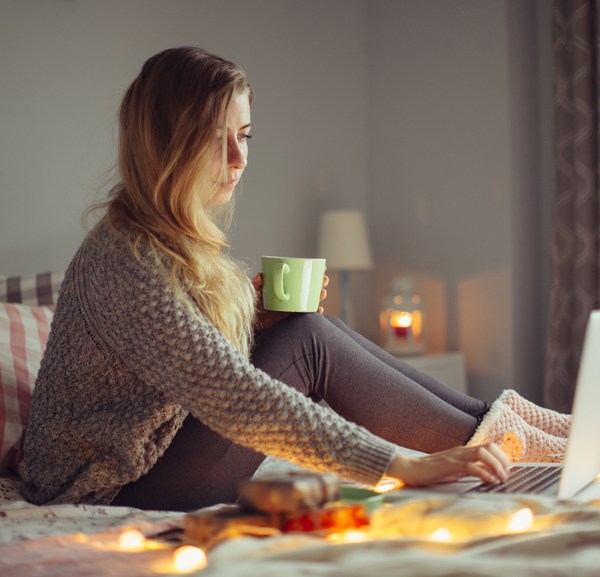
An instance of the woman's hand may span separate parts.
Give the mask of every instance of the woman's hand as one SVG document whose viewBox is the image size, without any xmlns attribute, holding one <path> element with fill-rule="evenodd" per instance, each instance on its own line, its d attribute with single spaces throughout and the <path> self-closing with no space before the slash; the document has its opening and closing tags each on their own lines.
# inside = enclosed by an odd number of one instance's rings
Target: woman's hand
<svg viewBox="0 0 600 577">
<path fill-rule="evenodd" d="M 324 275 L 322 288 L 320 296 L 320 302 L 324 301 L 327 297 L 327 292 L 326 287 L 328 286 L 329 282 L 329 277 L 326 275 Z M 321 305 L 319 305 L 318 310 L 319 313 L 322 314 L 324 313 L 324 307 Z"/>
<path fill-rule="evenodd" d="M 278 322 L 293 313 L 288 312 L 274 311 L 268 311 L 264 309 L 262 296 L 263 278 L 262 273 L 259 273 L 251 280 L 257 294 L 257 308 L 255 317 L 254 328 L 255 332 L 258 333 L 273 326 Z"/>
<path fill-rule="evenodd" d="M 494 442 L 480 446 L 466 447 L 462 446 L 422 456 L 415 456 L 398 453 L 389 468 L 386 476 L 407 485 L 420 486 L 438 483 L 455 481 L 466 476 L 474 476 L 487 483 L 497 483 L 506 481 L 508 468 L 511 463 L 503 452 Z"/>
<path fill-rule="evenodd" d="M 255 320 L 255 332 L 259 332 L 271 327 L 284 318 L 294 313 L 277 311 L 268 311 L 264 309 L 262 297 L 263 277 L 262 273 L 258 273 L 251 281 L 257 293 L 257 308 Z M 319 301 L 323 301 L 327 296 L 327 292 L 326 288 L 329 283 L 329 278 L 324 275 L 323 285 Z M 318 312 L 322 314 L 325 308 L 319 304 Z"/>
</svg>

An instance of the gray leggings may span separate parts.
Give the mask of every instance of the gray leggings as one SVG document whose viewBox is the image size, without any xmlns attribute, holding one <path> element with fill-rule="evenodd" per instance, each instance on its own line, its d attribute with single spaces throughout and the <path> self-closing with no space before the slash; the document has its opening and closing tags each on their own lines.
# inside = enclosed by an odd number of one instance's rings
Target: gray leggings
<svg viewBox="0 0 600 577">
<path fill-rule="evenodd" d="M 347 419 L 398 445 L 427 452 L 432 452 L 463 444 L 471 437 L 488 408 L 487 403 L 460 393 L 411 367 L 406 363 L 384 351 L 342 323 L 339 319 L 314 313 L 291 315 L 257 336 L 252 355 L 253 364 L 275 378 L 293 387 L 316 401 L 324 400 L 332 409 Z M 162 457 L 144 477 L 122 489 L 112 503 L 148 509 L 190 510 L 222 502 L 230 502 L 236 500 L 238 483 L 243 479 L 251 477 L 264 458 L 263 454 L 235 444 L 214 432 L 193 417 L 189 416 Z"/>
</svg>

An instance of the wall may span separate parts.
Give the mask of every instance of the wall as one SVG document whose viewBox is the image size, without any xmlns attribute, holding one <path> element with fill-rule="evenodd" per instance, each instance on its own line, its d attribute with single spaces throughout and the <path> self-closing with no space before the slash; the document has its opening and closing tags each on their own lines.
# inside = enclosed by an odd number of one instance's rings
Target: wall
<svg viewBox="0 0 600 577">
<path fill-rule="evenodd" d="M 110 170 L 115 162 L 116 115 L 121 96 L 147 57 L 166 47 L 188 44 L 199 45 L 244 65 L 256 91 L 253 119 L 255 126 L 249 166 L 243 184 L 232 241 L 236 254 L 254 265 L 260 254 L 280 252 L 311 256 L 316 249 L 315 236 L 320 209 L 341 204 L 361 209 L 366 188 L 365 119 L 366 68 L 364 6 L 361 0 L 295 1 L 257 0 L 168 0 L 0 0 L 0 199 L 0 272 L 13 274 L 65 267 L 83 236 L 79 215 L 94 199 L 105 192 Z"/>
<path fill-rule="evenodd" d="M 540 302 L 541 240 L 539 217 L 540 195 L 538 59 L 536 18 L 548 18 L 543 6 L 539 14 L 534 2 L 501 2 L 490 0 L 455 0 L 449 3 L 432 0 L 384 0 L 369 5 L 370 83 L 370 222 L 380 269 L 378 293 L 385 291 L 392 272 L 413 274 L 425 295 L 430 295 L 427 329 L 429 350 L 461 350 L 465 353 L 471 393 L 492 400 L 506 385 L 517 386 L 534 398 L 541 389 L 542 345 Z"/>
<path fill-rule="evenodd" d="M 355 313 L 359 330 L 376 340 L 379 301 L 391 278 L 400 271 L 414 273 L 428 302 L 429 350 L 459 349 L 465 351 L 471 391 L 490 400 L 508 383 L 540 400 L 545 320 L 548 183 L 549 4 L 546 0 L 256 0 L 0 0 L 0 273 L 16 274 L 65 268 L 84 234 L 79 219 L 84 208 L 106 191 L 115 159 L 116 111 L 122 94 L 146 57 L 170 45 L 197 44 L 244 65 L 255 88 L 254 137 L 232 236 L 233 251 L 254 269 L 261 253 L 314 254 L 319 212 L 327 208 L 363 208 L 368 213 L 376 270 L 354 275 Z M 337 311 L 337 290 L 333 282 L 328 310 Z"/>
</svg>

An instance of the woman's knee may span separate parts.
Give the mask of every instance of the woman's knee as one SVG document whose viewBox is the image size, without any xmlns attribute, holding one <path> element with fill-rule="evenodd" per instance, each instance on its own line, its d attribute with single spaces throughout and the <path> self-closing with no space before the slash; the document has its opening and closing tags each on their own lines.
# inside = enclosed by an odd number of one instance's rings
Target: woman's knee
<svg viewBox="0 0 600 577">
<path fill-rule="evenodd" d="M 283 319 L 273 326 L 257 335 L 254 346 L 252 356 L 256 365 L 262 368 L 260 365 L 272 363 L 274 357 L 284 362 L 302 357 L 315 355 L 315 348 L 326 347 L 329 340 L 334 331 L 337 331 L 336 327 L 320 314 L 316 313 L 294 313 Z"/>
<path fill-rule="evenodd" d="M 293 314 L 288 317 L 282 322 L 286 322 L 286 329 L 295 332 L 298 336 L 305 335 L 311 337 L 315 335 L 323 336 L 337 330 L 334 324 L 327 317 L 322 314 L 316 313 L 300 313 Z"/>
</svg>

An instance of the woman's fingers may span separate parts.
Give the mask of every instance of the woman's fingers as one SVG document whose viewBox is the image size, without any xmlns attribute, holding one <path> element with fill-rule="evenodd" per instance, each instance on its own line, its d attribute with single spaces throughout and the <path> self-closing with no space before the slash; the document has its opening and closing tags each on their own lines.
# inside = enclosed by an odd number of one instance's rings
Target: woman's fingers
<svg viewBox="0 0 600 577">
<path fill-rule="evenodd" d="M 324 288 L 328 286 L 329 282 L 329 278 L 325 275 L 323 279 L 322 289 L 320 295 L 320 301 L 322 301 L 326 299 L 328 294 L 326 289 Z M 324 312 L 324 307 L 320 305 L 319 305 L 317 313 L 323 314 Z"/>
<path fill-rule="evenodd" d="M 496 443 L 491 443 L 485 446 L 487 450 L 483 461 L 488 468 L 500 482 L 505 482 L 507 479 L 510 462 L 508 458 Z"/>
<path fill-rule="evenodd" d="M 502 482 L 506 481 L 508 468 L 510 464 L 509 460 L 499 447 L 493 443 L 489 444 L 473 447 L 466 453 L 467 459 L 465 463 L 465 468 L 466 474 L 478 477 L 486 482 L 491 483 Z"/>
<path fill-rule="evenodd" d="M 496 444 L 490 444 L 473 447 L 457 447 L 423 456 L 403 459 L 397 477 L 408 485 L 426 485 L 456 480 L 466 476 L 475 476 L 486 482 L 493 483 L 502 482 L 506 480 L 509 461 Z"/>
<path fill-rule="evenodd" d="M 321 300 L 325 299 L 327 295 L 327 291 L 325 290 L 329 283 L 329 278 L 326 274 L 323 278 L 322 288 L 321 293 Z"/>
<path fill-rule="evenodd" d="M 259 272 L 253 277 L 252 282 L 253 285 L 257 290 L 261 288 L 263 284 L 263 277 L 262 273 Z"/>
</svg>

